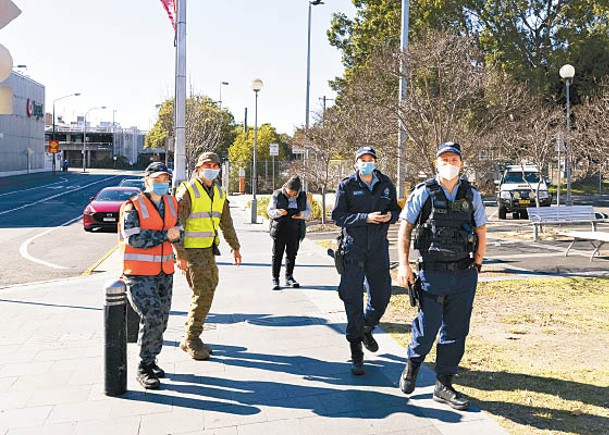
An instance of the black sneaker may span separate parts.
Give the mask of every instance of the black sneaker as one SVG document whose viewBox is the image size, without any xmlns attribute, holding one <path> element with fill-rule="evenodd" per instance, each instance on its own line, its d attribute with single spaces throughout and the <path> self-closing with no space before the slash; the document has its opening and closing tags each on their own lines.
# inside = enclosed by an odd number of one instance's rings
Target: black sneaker
<svg viewBox="0 0 609 435">
<path fill-rule="evenodd" d="M 442 403 L 444 403 L 457 410 L 469 410 L 469 401 L 460 393 L 456 391 L 452 385 L 452 376 L 438 376 L 433 394 L 433 400 Z"/>
<path fill-rule="evenodd" d="M 294 288 L 299 288 L 300 286 L 300 284 L 291 276 L 287 277 L 286 278 L 286 286 Z"/>
<path fill-rule="evenodd" d="M 272 281 L 272 290 L 280 290 L 281 288 L 279 283 L 279 279 L 277 278 L 273 278 Z"/>
<path fill-rule="evenodd" d="M 372 331 L 373 327 L 364 326 L 363 340 L 363 344 L 369 352 L 376 352 L 379 350 L 379 346 L 377 342 L 372 335 Z"/>
<path fill-rule="evenodd" d="M 147 365 L 140 364 L 138 368 L 137 375 L 137 379 L 140 384 L 146 389 L 160 389 L 160 382 L 153 370 L 153 364 Z"/>
<path fill-rule="evenodd" d="M 361 376 L 365 374 L 365 370 L 363 362 L 363 357 L 364 357 L 362 349 L 362 342 L 350 342 L 351 355 L 351 359 L 352 363 L 351 366 L 351 371 L 352 375 L 357 376 Z"/>
<path fill-rule="evenodd" d="M 156 361 L 152 364 L 151 368 L 157 378 L 164 378 L 165 376 L 165 371 L 157 365 Z"/>
</svg>

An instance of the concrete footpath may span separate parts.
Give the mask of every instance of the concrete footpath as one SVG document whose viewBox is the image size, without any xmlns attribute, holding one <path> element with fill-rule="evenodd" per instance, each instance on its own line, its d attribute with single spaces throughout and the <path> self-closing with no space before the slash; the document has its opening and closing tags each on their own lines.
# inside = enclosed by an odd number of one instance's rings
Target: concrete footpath
<svg viewBox="0 0 609 435">
<path fill-rule="evenodd" d="M 178 347 L 191 294 L 181 273 L 176 274 L 171 318 L 158 364 L 168 372 L 159 391 L 146 391 L 136 382 L 137 345 L 129 344 L 128 393 L 116 399 L 104 395 L 103 354 L 103 325 L 104 283 L 119 276 L 120 258 L 116 252 L 90 277 L 0 289 L 0 317 L 4 320 L 0 333 L 0 435 L 29 434 L 219 434 L 292 434 L 498 434 L 506 432 L 477 409 L 462 413 L 432 401 L 434 374 L 426 368 L 419 373 L 419 387 L 409 399 L 396 386 L 405 361 L 405 351 L 388 335 L 378 331 L 379 353 L 365 353 L 367 374 L 361 378 L 350 375 L 348 342 L 344 339 L 345 317 L 336 290 L 338 276 L 323 248 L 305 239 L 299 254 L 295 275 L 303 288 L 270 291 L 270 262 L 271 242 L 266 225 L 250 225 L 244 198 L 235 197 L 231 205 L 245 263 L 234 267 L 227 244 L 221 244 L 220 283 L 203 337 L 215 350 L 209 361 L 193 361 Z"/>
</svg>

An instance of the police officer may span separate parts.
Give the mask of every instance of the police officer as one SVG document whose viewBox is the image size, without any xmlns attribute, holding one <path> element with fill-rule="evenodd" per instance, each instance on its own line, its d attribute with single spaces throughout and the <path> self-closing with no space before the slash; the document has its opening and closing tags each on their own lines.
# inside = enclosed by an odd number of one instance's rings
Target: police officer
<svg viewBox="0 0 609 435">
<path fill-rule="evenodd" d="M 194 360 L 207 360 L 212 352 L 211 346 L 203 343 L 200 337 L 213 300 L 214 293 L 219 281 L 215 255 L 219 255 L 219 229 L 221 229 L 225 240 L 231 247 L 235 265 L 241 264 L 240 245 L 233 224 L 226 193 L 214 182 L 219 175 L 221 162 L 219 156 L 212 152 L 204 152 L 199 156 L 193 177 L 179 186 L 176 196 L 179 204 L 179 216 L 185 227 L 184 244 L 177 244 L 178 268 L 183 270 L 193 294 L 185 326 L 185 336 L 180 345 L 181 349 L 188 353 Z"/>
<path fill-rule="evenodd" d="M 140 361 L 137 374 L 137 380 L 145 389 L 158 389 L 160 385 L 159 378 L 164 377 L 164 371 L 156 364 L 156 358 L 162 348 L 163 334 L 166 329 L 171 305 L 174 267 L 174 254 L 171 243 L 180 241 L 184 231 L 179 223 L 177 200 L 168 194 L 170 175 L 164 163 L 156 162 L 149 165 L 145 171 L 145 192 L 131 198 L 120 209 L 120 229 L 121 247 L 123 251 L 123 278 L 126 284 L 128 299 L 140 318 L 140 324 L 138 342 L 140 346 Z"/>
<path fill-rule="evenodd" d="M 468 333 L 474 296 L 486 246 L 486 217 L 480 194 L 465 178 L 459 178 L 459 173 L 463 166 L 460 144 L 452 142 L 440 144 L 437 154 L 437 176 L 418 185 L 410 195 L 401 216 L 402 221 L 398 238 L 399 258 L 398 282 L 403 286 L 414 283 L 414 276 L 409 261 L 411 234 L 415 229 L 414 246 L 419 252 L 419 275 L 422 287 L 421 307 L 412 324 L 412 338 L 407 350 L 408 362 L 400 378 L 399 384 L 402 391 L 408 395 L 414 391 L 419 369 L 439 332 L 435 369 L 437 378 L 432 399 L 460 410 L 469 409 L 469 401 L 453 388 L 452 381 L 464 352 L 466 337 Z"/>
<path fill-rule="evenodd" d="M 342 227 L 342 231 L 345 267 L 339 286 L 339 296 L 344 302 L 347 318 L 346 337 L 350 345 L 352 365 L 351 370 L 353 375 L 364 375 L 362 343 L 370 352 L 378 351 L 378 344 L 372 335 L 372 331 L 384 313 L 391 296 L 391 280 L 389 272 L 389 259 L 387 233 L 389 225 L 397 221 L 400 210 L 396 197 L 395 186 L 388 177 L 375 168 L 377 157 L 375 150 L 370 147 L 359 147 L 355 154 L 355 172 L 341 181 L 337 187 L 335 203 L 331 216 L 336 225 Z M 368 302 L 364 313 L 363 306 L 363 289 L 364 277 L 368 282 Z"/>
<path fill-rule="evenodd" d="M 293 176 L 282 187 L 274 192 L 267 208 L 267 213 L 271 221 L 270 234 L 273 240 L 272 257 L 272 290 L 280 290 L 279 276 L 284 253 L 286 253 L 286 259 L 285 286 L 297 288 L 301 285 L 294 279 L 293 274 L 300 241 L 304 238 L 305 230 L 305 220 L 311 216 L 311 209 L 308 203 L 306 192 L 301 190 L 301 182 L 299 176 Z"/>
</svg>

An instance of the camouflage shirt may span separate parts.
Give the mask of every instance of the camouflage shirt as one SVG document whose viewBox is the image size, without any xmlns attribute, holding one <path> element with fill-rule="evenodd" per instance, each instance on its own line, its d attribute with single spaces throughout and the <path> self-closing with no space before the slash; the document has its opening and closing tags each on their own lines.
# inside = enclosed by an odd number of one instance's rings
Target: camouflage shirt
<svg viewBox="0 0 609 435">
<path fill-rule="evenodd" d="M 224 203 L 222 214 L 221 214 L 219 226 L 222 231 L 224 238 L 231 248 L 233 250 L 240 250 L 240 245 L 233 223 L 232 217 L 230 213 L 229 202 L 227 198 Z M 180 185 L 177 191 L 176 196 L 179 205 L 178 210 L 180 222 L 186 222 L 191 214 L 191 199 L 187 189 L 182 185 Z M 186 258 L 186 249 L 183 245 L 183 237 L 180 242 L 174 245 L 178 258 Z"/>
<path fill-rule="evenodd" d="M 167 235 L 167 230 L 145 230 L 141 229 L 133 234 L 133 229 L 139 229 L 140 225 L 139 214 L 132 204 L 129 204 L 124 207 L 121 232 L 123 233 L 127 230 L 132 230 L 127 232 L 132 234 L 125 239 L 126 244 L 135 248 L 146 249 L 159 245 L 168 240 Z M 153 201 L 148 193 L 143 194 L 152 202 L 162 218 L 164 218 L 165 209 L 164 201 L 161 200 L 158 204 Z M 180 227 L 180 238 L 172 243 L 182 243 L 184 236 L 184 230 L 180 223 L 180 216 L 178 215 L 176 226 Z"/>
</svg>

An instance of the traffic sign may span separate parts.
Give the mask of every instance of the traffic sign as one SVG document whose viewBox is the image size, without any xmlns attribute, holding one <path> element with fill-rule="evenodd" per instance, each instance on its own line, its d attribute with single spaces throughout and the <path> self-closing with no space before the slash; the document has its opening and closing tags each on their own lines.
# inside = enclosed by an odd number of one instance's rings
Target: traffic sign
<svg viewBox="0 0 609 435">
<path fill-rule="evenodd" d="M 279 154 L 279 145 L 275 143 L 269 145 L 269 151 L 271 156 L 278 156 Z"/>
<path fill-rule="evenodd" d="M 47 152 L 55 154 L 59 152 L 59 141 L 57 140 L 50 140 L 49 143 L 49 151 Z"/>
</svg>

